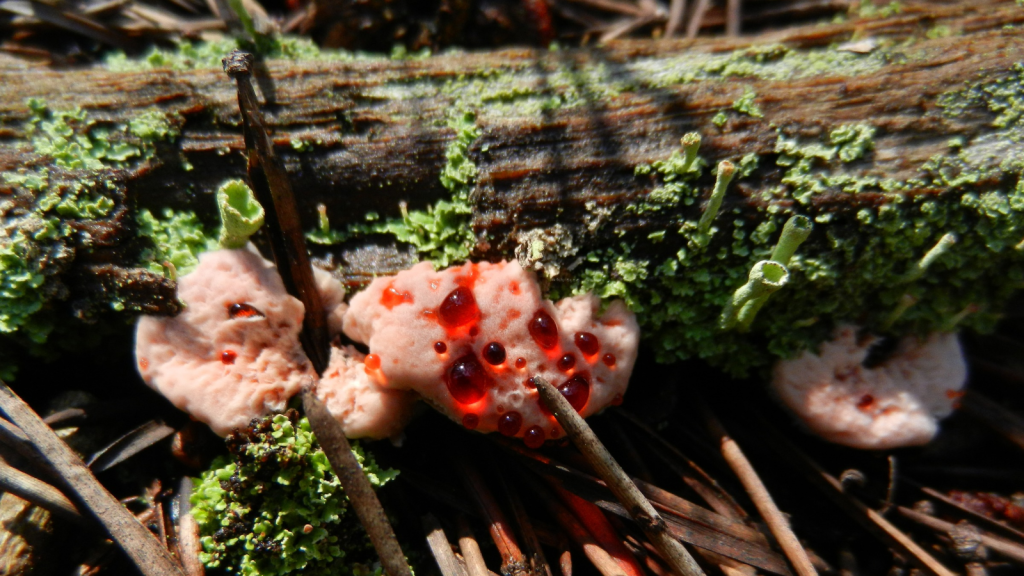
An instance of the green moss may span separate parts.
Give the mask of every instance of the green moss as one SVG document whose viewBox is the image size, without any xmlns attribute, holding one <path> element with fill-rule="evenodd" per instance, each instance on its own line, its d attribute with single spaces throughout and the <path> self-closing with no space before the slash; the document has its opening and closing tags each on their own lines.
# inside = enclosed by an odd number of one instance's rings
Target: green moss
<svg viewBox="0 0 1024 576">
<path fill-rule="evenodd" d="M 350 510 L 339 481 L 312 433 L 307 419 L 292 416 L 278 415 L 256 421 L 244 432 L 237 432 L 227 439 L 231 457 L 221 457 L 198 479 L 191 499 L 193 516 L 199 525 L 203 550 L 199 558 L 207 567 L 245 576 L 281 576 L 292 573 L 311 575 L 380 574 L 380 569 L 371 568 L 377 557 L 355 514 Z M 396 477 L 398 472 L 378 467 L 370 454 L 353 442 L 353 451 L 366 476 L 376 488 Z"/>
<path fill-rule="evenodd" d="M 151 271 L 159 273 L 170 273 L 165 263 L 173 265 L 173 274 L 187 274 L 198 264 L 198 255 L 203 252 L 217 248 L 218 244 L 215 235 L 207 231 L 194 212 L 188 211 L 177 212 L 168 207 L 162 211 L 162 218 L 157 218 L 147 209 L 140 209 L 137 214 L 138 230 L 139 237 L 149 239 L 151 246 L 142 250 L 139 263 Z"/>
</svg>

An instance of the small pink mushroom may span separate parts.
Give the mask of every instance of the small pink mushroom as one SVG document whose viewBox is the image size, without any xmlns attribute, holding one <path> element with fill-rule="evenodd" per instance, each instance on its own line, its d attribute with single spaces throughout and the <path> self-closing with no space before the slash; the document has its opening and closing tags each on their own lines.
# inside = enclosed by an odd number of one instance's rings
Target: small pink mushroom
<svg viewBox="0 0 1024 576">
<path fill-rule="evenodd" d="M 956 334 L 935 332 L 922 341 L 912 336 L 904 337 L 891 357 L 874 368 L 865 367 L 864 362 L 877 338 L 857 338 L 858 327 L 847 325 L 838 328 L 833 340 L 822 344 L 818 354 L 805 351 L 795 359 L 779 361 L 775 366 L 772 387 L 780 400 L 812 431 L 828 441 L 862 449 L 886 449 L 927 444 L 938 431 L 938 419 L 947 416 L 955 409 L 967 377 L 966 365 Z"/>
<path fill-rule="evenodd" d="M 541 407 L 531 378 L 541 376 L 559 388 L 581 415 L 587 416 L 622 400 L 636 356 L 639 331 L 634 315 L 620 301 L 612 302 L 602 314 L 599 299 L 590 295 L 575 296 L 553 303 L 543 299 L 534 275 L 513 262 L 468 264 L 435 272 L 429 262 L 420 264 L 393 277 L 380 278 L 354 297 L 344 320 L 344 334 L 370 348 L 364 367 L 374 382 L 386 389 L 415 391 L 438 410 L 467 428 L 523 438 L 529 446 L 540 446 L 546 439 L 561 437 L 562 431 L 555 419 Z"/>
</svg>

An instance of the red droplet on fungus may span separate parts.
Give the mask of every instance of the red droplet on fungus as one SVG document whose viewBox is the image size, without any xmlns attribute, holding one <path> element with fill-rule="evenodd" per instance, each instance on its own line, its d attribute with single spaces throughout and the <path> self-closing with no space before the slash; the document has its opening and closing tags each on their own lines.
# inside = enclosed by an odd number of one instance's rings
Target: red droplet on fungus
<svg viewBox="0 0 1024 576">
<path fill-rule="evenodd" d="M 506 352 L 504 347 L 498 342 L 489 342 L 484 348 L 482 354 L 485 361 L 492 365 L 499 365 L 505 362 L 506 358 Z"/>
<path fill-rule="evenodd" d="M 530 378 L 525 381 L 525 386 L 529 389 L 536 389 L 536 383 L 533 377 Z"/>
<path fill-rule="evenodd" d="M 521 369 L 525 368 L 526 364 L 526 359 L 521 357 L 516 359 L 515 363 L 515 367 L 519 369 Z"/>
<path fill-rule="evenodd" d="M 237 354 L 233 351 L 230 350 L 226 350 L 221 353 L 220 357 L 222 364 L 233 364 L 237 358 Z"/>
<path fill-rule="evenodd" d="M 143 358 L 138 361 L 139 366 L 141 370 L 147 370 L 149 366 L 149 363 L 147 359 Z"/>
<path fill-rule="evenodd" d="M 446 385 L 453 398 L 458 402 L 464 404 L 471 404 L 480 400 L 492 385 L 492 383 L 485 370 L 474 355 L 470 353 L 457 359 L 451 364 L 446 373 Z"/>
<path fill-rule="evenodd" d="M 558 369 L 564 372 L 568 371 L 574 367 L 576 362 L 575 356 L 571 354 L 565 354 L 557 361 L 557 365 Z"/>
<path fill-rule="evenodd" d="M 479 327 L 475 325 L 470 328 L 469 333 L 470 337 L 475 337 L 479 335 L 480 331 Z"/>
<path fill-rule="evenodd" d="M 383 292 L 380 301 L 381 304 L 391 311 L 395 306 L 406 303 L 413 303 L 413 298 L 410 292 L 406 291 L 399 292 L 398 290 L 394 288 L 392 282 Z"/>
<path fill-rule="evenodd" d="M 379 356 L 375 354 L 368 354 L 365 358 L 364 363 L 367 371 L 371 371 L 379 369 L 381 365 L 381 360 Z"/>
<path fill-rule="evenodd" d="M 440 306 L 438 312 L 440 323 L 445 327 L 449 329 L 461 327 L 477 320 L 481 316 L 473 293 L 468 287 L 460 286 L 448 294 Z"/>
<path fill-rule="evenodd" d="M 542 428 L 538 426 L 532 426 L 526 430 L 523 437 L 524 444 L 531 449 L 536 449 L 541 447 L 545 441 L 545 434 Z"/>
<path fill-rule="evenodd" d="M 434 343 L 433 348 L 437 354 L 444 354 L 447 350 L 447 345 L 443 342 L 439 341 Z"/>
<path fill-rule="evenodd" d="M 479 424 L 479 416 L 472 413 L 468 413 L 463 416 L 462 421 L 464 427 L 469 430 L 473 430 L 477 428 Z"/>
<path fill-rule="evenodd" d="M 509 436 L 516 436 L 522 425 L 522 417 L 520 413 L 514 411 L 510 411 L 502 415 L 498 420 L 497 429 L 502 435 Z"/>
<path fill-rule="evenodd" d="M 228 310 L 229 318 L 234 319 L 242 318 L 265 317 L 263 313 L 254 307 L 246 303 L 233 303 L 228 306 Z"/>
<path fill-rule="evenodd" d="M 549 350 L 554 349 L 558 344 L 558 330 L 557 325 L 550 315 L 542 310 L 538 310 L 529 322 L 528 327 L 529 332 L 534 340 L 542 349 Z"/>
<path fill-rule="evenodd" d="M 577 347 L 585 356 L 592 356 L 598 353 L 600 349 L 600 343 L 598 339 L 594 334 L 586 332 L 577 332 L 574 336 L 574 340 Z"/>
<path fill-rule="evenodd" d="M 861 410 L 866 411 L 871 409 L 875 403 L 875 398 L 869 394 L 864 394 L 860 399 L 857 404 L 857 408 Z"/>
<path fill-rule="evenodd" d="M 557 388 L 578 413 L 582 411 L 588 401 L 590 392 L 590 385 L 588 380 L 584 374 L 576 374 Z"/>
<path fill-rule="evenodd" d="M 608 353 L 603 356 L 602 360 L 605 365 L 609 367 L 614 367 L 616 364 L 616 357 L 612 354 Z"/>
<path fill-rule="evenodd" d="M 623 401 L 623 397 L 622 394 L 615 394 L 611 401 L 611 405 L 616 406 L 617 406 L 621 405 Z"/>
<path fill-rule="evenodd" d="M 511 281 L 509 284 L 509 288 L 510 292 L 514 295 L 516 295 L 520 294 L 520 287 L 518 282 L 516 281 Z"/>
</svg>

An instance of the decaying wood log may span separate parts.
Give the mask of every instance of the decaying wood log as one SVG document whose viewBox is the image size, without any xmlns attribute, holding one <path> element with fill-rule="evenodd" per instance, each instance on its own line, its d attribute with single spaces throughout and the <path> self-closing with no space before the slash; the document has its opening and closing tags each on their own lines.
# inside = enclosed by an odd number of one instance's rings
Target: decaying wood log
<svg viewBox="0 0 1024 576">
<path fill-rule="evenodd" d="M 829 227 L 808 240 L 807 254 L 841 251 L 839 234 L 878 216 L 878 207 L 910 205 L 924 196 L 958 207 L 966 190 L 976 194 L 1012 189 L 1024 164 L 1019 143 L 1019 62 L 1024 61 L 1023 10 L 1013 1 L 961 2 L 935 5 L 909 3 L 895 16 L 792 29 L 758 37 L 664 42 L 627 41 L 590 49 L 448 53 L 413 59 L 315 57 L 265 60 L 258 76 L 268 117 L 310 230 L 317 228 L 317 205 L 324 204 L 333 230 L 363 222 L 368 212 L 398 219 L 402 201 L 414 212 L 444 199 L 463 199 L 471 209 L 472 258 L 514 258 L 578 289 L 585 269 L 629 285 L 604 291 L 637 299 L 629 273 L 601 259 L 630 253 L 645 275 L 677 253 L 680 267 L 699 266 L 679 253 L 727 251 L 738 233 L 749 239 L 758 223 L 777 216 L 765 234 L 780 228 L 786 214 L 802 213 Z M 243 143 L 233 85 L 216 62 L 175 62 L 179 69 L 121 62 L 116 65 L 51 71 L 6 58 L 0 62 L 0 172 L 21 176 L 0 184 L 0 218 L 10 239 L 19 229 L 38 234 L 38 202 L 47 191 L 89 178 L 115 202 L 106 215 L 61 218 L 72 228 L 40 262 L 46 278 L 44 308 L 87 316 L 112 300 L 125 311 L 177 312 L 171 280 L 136 267 L 147 241 L 135 237 L 137 208 L 191 210 L 212 228 L 217 213 L 211 193 L 227 178 L 244 176 Z M 729 158 L 741 166 L 716 223 L 722 230 L 707 245 L 682 229 L 699 216 L 715 170 L 675 175 L 664 164 L 691 130 L 703 136 L 699 154 L 708 167 Z M 42 117 L 79 108 L 85 115 L 66 121 L 77 134 L 108 128 L 102 140 L 136 147 L 121 163 L 111 151 L 96 169 L 61 168 L 39 143 Z M 344 275 L 353 282 L 406 266 L 414 256 L 388 237 L 369 234 L 317 251 L 322 263 L 344 266 Z M 695 320 L 713 326 L 720 305 L 741 283 L 751 262 L 774 243 L 773 235 L 764 248 L 730 248 L 743 261 L 719 282 Z M 967 301 L 987 305 L 997 295 L 964 294 L 926 309 L 951 319 Z M 132 121 L 155 110 L 169 127 L 168 133 L 156 139 L 130 128 Z M 920 257 L 937 238 L 930 228 L 894 260 L 901 268 Z M 770 319 L 813 324 L 824 316 L 779 304 Z M 919 304 L 906 329 L 934 329 L 940 324 Z M 882 307 L 866 323 L 881 326 L 903 291 L 872 303 Z M 23 177 L 48 165 L 48 185 L 33 191 Z M 723 352 L 697 347 L 680 354 L 710 356 Z M 819 340 L 831 329 L 828 321 L 811 328 Z M 655 332 L 672 323 L 661 316 L 652 320 Z M 829 320 L 855 320 L 846 309 Z M 830 265 L 802 264 L 828 275 Z M 888 269 L 872 292 L 892 279 Z M 651 291 L 689 290 L 668 285 Z"/>
</svg>

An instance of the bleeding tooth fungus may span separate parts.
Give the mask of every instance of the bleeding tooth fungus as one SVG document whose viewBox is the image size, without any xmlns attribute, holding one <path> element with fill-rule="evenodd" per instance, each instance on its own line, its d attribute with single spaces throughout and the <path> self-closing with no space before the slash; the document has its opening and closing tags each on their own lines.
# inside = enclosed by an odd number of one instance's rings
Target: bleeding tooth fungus
<svg viewBox="0 0 1024 576">
<path fill-rule="evenodd" d="M 345 308 L 342 287 L 325 272 L 317 271 L 318 282 L 327 307 L 331 329 L 370 347 L 366 357 L 351 347 L 333 347 L 330 364 L 317 386 L 317 392 L 350 436 L 382 438 L 400 433 L 419 397 L 465 428 L 522 438 L 530 448 L 562 435 L 555 419 L 541 407 L 532 378 L 540 375 L 554 384 L 583 417 L 622 401 L 636 356 L 639 331 L 634 315 L 619 301 L 612 302 L 602 314 L 600 300 L 588 294 L 552 302 L 543 299 L 535 277 L 514 262 L 468 264 L 436 272 L 427 262 L 391 277 L 376 279 Z M 281 410 L 290 397 L 315 376 L 298 342 L 303 312 L 302 303 L 286 294 L 275 267 L 252 250 L 240 249 L 204 253 L 196 270 L 180 279 L 179 294 L 187 310 L 176 318 L 142 317 L 137 330 L 137 358 L 144 380 L 178 405 L 222 435 L 258 416 Z"/>
</svg>

